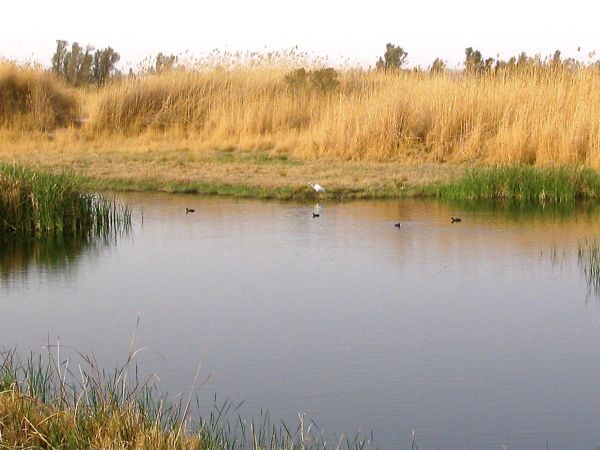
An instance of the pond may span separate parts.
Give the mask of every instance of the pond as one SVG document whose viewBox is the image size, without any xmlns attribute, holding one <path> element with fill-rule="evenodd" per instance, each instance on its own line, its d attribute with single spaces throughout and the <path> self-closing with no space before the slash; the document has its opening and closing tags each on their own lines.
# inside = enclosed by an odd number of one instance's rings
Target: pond
<svg viewBox="0 0 600 450">
<path fill-rule="evenodd" d="M 584 449 L 600 447 L 600 310 L 597 290 L 577 252 L 583 240 L 598 236 L 600 211 L 595 205 L 526 208 L 500 204 L 461 205 L 419 200 L 302 203 L 229 199 L 167 194 L 130 194 L 118 196 L 133 207 L 132 231 L 96 241 L 6 244 L 0 253 L 0 345 L 26 356 L 52 341 L 91 354 L 108 370 L 124 363 L 134 331 L 140 369 L 158 374 L 157 388 L 175 398 L 189 395 L 199 364 L 201 385 L 198 393 L 200 411 L 210 411 L 214 397 L 240 404 L 239 413 L 251 417 L 266 411 L 288 423 L 297 423 L 299 413 L 309 417 L 329 436 L 353 436 L 360 431 L 380 449 L 411 448 L 414 431 L 418 448 L 469 449 Z M 463 221 L 451 224 L 450 216 L 459 216 Z"/>
</svg>

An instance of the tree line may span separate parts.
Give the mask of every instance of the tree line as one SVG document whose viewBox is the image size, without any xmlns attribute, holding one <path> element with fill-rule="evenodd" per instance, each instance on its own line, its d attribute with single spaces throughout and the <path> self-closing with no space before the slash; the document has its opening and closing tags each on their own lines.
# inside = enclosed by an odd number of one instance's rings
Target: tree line
<svg viewBox="0 0 600 450">
<path fill-rule="evenodd" d="M 121 74 L 116 68 L 116 65 L 120 59 L 120 55 L 110 47 L 103 49 L 96 49 L 88 44 L 85 48 L 74 42 L 69 49 L 67 41 L 61 40 L 57 40 L 57 47 L 51 61 L 51 69 L 53 73 L 71 85 L 76 86 L 92 85 L 101 86 L 111 77 Z"/>
<path fill-rule="evenodd" d="M 62 40 L 56 40 L 56 49 L 51 60 L 51 71 L 57 76 L 72 86 L 83 86 L 90 85 L 101 86 L 112 78 L 119 78 L 124 75 L 115 67 L 120 60 L 120 55 L 110 46 L 103 49 L 95 49 L 91 44 L 84 47 L 74 41 L 69 48 L 69 42 Z M 144 72 L 153 74 L 162 73 L 176 68 L 178 59 L 177 55 L 167 55 L 160 53 L 154 58 L 152 66 L 144 68 Z"/>
<path fill-rule="evenodd" d="M 101 86 L 112 78 L 118 78 L 123 76 L 116 66 L 121 56 L 110 46 L 103 49 L 96 49 L 90 45 L 82 46 L 75 41 L 70 45 L 66 40 L 56 40 L 56 48 L 51 61 L 51 71 L 67 83 L 74 86 L 83 86 L 90 85 Z M 529 56 L 523 52 L 506 60 L 485 56 L 478 50 L 469 47 L 465 49 L 464 74 L 475 75 L 517 72 L 534 68 L 557 69 L 567 69 L 574 70 L 585 65 L 572 58 L 563 58 L 560 51 L 556 50 L 552 56 L 542 59 L 539 55 Z M 320 90 L 329 90 L 337 85 L 337 70 L 328 67 L 311 71 L 299 69 L 287 75 L 285 80 L 292 87 L 296 88 L 307 85 L 312 85 Z M 375 70 L 388 72 L 405 70 L 408 60 L 408 53 L 401 47 L 387 42 L 383 55 L 379 57 L 375 64 Z M 177 68 L 178 59 L 177 55 L 168 55 L 161 52 L 156 55 L 150 66 L 143 69 L 142 73 L 160 74 Z M 442 58 L 436 58 L 427 70 L 432 74 L 442 73 L 448 70 L 447 64 Z M 600 69 L 600 61 L 595 61 L 592 65 Z M 423 71 L 420 67 L 412 70 Z M 595 55 L 591 52 L 590 59 Z M 130 75 L 134 74 L 130 68 Z"/>
<path fill-rule="evenodd" d="M 464 72 L 470 75 L 477 75 L 495 73 L 507 73 L 528 70 L 534 68 L 538 69 L 565 70 L 575 70 L 585 66 L 585 64 L 573 58 L 563 58 L 560 50 L 556 50 L 552 56 L 543 58 L 539 55 L 530 56 L 523 52 L 506 60 L 490 57 L 484 57 L 481 51 L 469 47 L 465 49 Z M 391 71 L 403 70 L 407 61 L 408 53 L 401 47 L 388 42 L 385 52 L 377 61 L 375 65 L 376 70 Z M 436 58 L 428 69 L 432 73 L 442 73 L 448 69 L 446 62 L 440 58 Z M 600 61 L 595 61 L 589 65 L 600 69 Z M 589 54 L 590 59 L 594 57 L 595 52 Z M 418 71 L 423 70 L 417 67 Z"/>
</svg>

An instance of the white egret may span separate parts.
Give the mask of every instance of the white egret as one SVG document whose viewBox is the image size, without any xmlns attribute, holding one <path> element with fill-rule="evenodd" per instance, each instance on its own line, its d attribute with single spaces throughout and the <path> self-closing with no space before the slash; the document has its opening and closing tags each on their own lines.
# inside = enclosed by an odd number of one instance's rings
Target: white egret
<svg viewBox="0 0 600 450">
<path fill-rule="evenodd" d="M 325 192 L 325 188 L 324 188 L 319 184 L 314 183 L 312 182 L 307 183 L 311 186 L 316 193 L 317 194 L 324 192 Z"/>
<path fill-rule="evenodd" d="M 319 184 L 314 183 L 312 182 L 307 183 L 318 193 L 325 192 L 325 189 Z"/>
</svg>

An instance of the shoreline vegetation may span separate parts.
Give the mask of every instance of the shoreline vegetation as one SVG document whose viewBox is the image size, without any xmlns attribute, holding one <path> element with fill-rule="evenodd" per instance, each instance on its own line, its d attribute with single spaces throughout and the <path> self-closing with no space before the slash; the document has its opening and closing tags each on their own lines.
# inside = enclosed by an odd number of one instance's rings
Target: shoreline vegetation
<svg viewBox="0 0 600 450">
<path fill-rule="evenodd" d="M 208 182 L 200 180 L 178 180 L 167 177 L 145 178 L 128 178 L 100 177 L 76 175 L 72 170 L 65 172 L 59 168 L 45 168 L 37 164 L 38 170 L 19 164 L 5 164 L 0 162 L 0 184 L 3 190 L 0 200 L 0 215 L 6 218 L 16 212 L 14 223 L 4 219 L 1 229 L 7 232 L 25 231 L 35 235 L 45 232 L 68 231 L 76 234 L 87 224 L 97 229 L 128 226 L 132 217 L 128 207 L 107 199 L 100 194 L 84 194 L 84 192 L 117 191 L 154 191 L 283 200 L 311 200 L 316 198 L 312 189 L 302 183 L 297 186 L 275 186 L 246 184 L 242 179 L 238 182 Z M 584 167 L 566 167 L 542 168 L 518 164 L 514 165 L 454 167 L 444 171 L 444 182 L 434 178 L 428 183 L 409 184 L 407 175 L 401 183 L 349 187 L 337 186 L 319 194 L 319 199 L 339 200 L 426 197 L 453 201 L 508 200 L 529 203 L 553 203 L 564 204 L 582 200 L 600 198 L 600 172 Z M 424 169 L 435 173 L 436 167 L 402 166 L 402 169 L 414 176 Z M 15 208 L 16 204 L 30 208 Z M 38 205 L 47 206 L 47 210 L 41 209 Z"/>
<path fill-rule="evenodd" d="M 17 239 L 25 237 L 70 236 L 101 236 L 116 232 L 127 231 L 131 223 L 131 213 L 127 205 L 122 205 L 99 194 L 85 193 L 74 176 L 67 174 L 55 175 L 41 172 L 14 165 L 0 165 L 0 234 L 3 240 L 7 238 Z"/>
<path fill-rule="evenodd" d="M 98 368 L 95 358 L 77 353 L 69 359 L 59 343 L 46 347 L 47 355 L 32 355 L 26 360 L 21 360 L 14 351 L 0 351 L 0 447 L 14 449 L 37 448 L 60 449 L 107 448 L 200 449 L 263 449 L 282 450 L 307 449 L 324 450 L 329 449 L 366 450 L 372 448 L 372 442 L 357 435 L 329 437 L 304 415 L 300 415 L 296 426 L 272 420 L 268 412 L 262 412 L 260 417 L 247 420 L 237 414 L 238 407 L 227 401 L 219 403 L 215 397 L 211 412 L 203 417 L 192 411 L 194 399 L 198 402 L 195 392 L 181 395 L 177 401 L 158 395 L 152 376 L 145 380 L 139 379 L 139 372 L 134 360 L 138 351 L 130 350 L 125 364 L 110 373 Z"/>
<path fill-rule="evenodd" d="M 560 51 L 545 59 L 522 54 L 507 61 L 484 58 L 478 50 L 466 49 L 465 70 L 450 70 L 439 57 L 429 69 L 404 69 L 407 52 L 390 44 L 374 68 L 328 67 L 326 60 L 312 60 L 295 52 L 242 55 L 216 52 L 201 60 L 179 62 L 177 56 L 160 55 L 128 76 L 110 71 L 120 56 L 110 48 L 95 51 L 59 41 L 51 69 L 0 61 L 0 161 L 55 174 L 72 171 L 87 188 L 121 190 L 153 190 L 285 199 L 311 199 L 310 180 L 326 187 L 325 199 L 374 198 L 431 195 L 449 198 L 510 198 L 560 202 L 578 198 L 599 196 L 596 170 L 600 169 L 600 65 L 561 58 Z"/>
</svg>

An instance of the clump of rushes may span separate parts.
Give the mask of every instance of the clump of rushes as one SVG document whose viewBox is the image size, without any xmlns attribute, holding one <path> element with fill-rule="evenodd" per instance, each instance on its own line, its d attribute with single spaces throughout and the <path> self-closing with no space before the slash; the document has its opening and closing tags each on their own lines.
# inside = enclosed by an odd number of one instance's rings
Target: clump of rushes
<svg viewBox="0 0 600 450">
<path fill-rule="evenodd" d="M 110 375 L 98 367 L 93 357 L 77 354 L 79 365 L 61 356 L 60 344 L 48 347 L 48 358 L 32 357 L 24 361 L 17 357 L 14 351 L 0 352 L 0 447 L 17 449 L 32 448 L 66 449 L 99 448 L 137 449 L 145 448 L 166 449 L 227 449 L 276 450 L 315 449 L 324 450 L 328 448 L 355 450 L 372 448 L 371 443 L 358 437 L 342 437 L 328 441 L 313 423 L 300 414 L 298 427 L 288 427 L 282 422 L 272 422 L 268 413 L 261 413 L 260 419 L 247 421 L 238 416 L 233 419 L 228 417 L 238 409 L 228 401 L 217 405 L 216 397 L 213 411 L 206 417 L 195 421 L 189 419 L 192 396 L 171 404 L 165 396 L 158 396 L 149 379 L 145 381 L 138 378 L 137 367 L 131 367 L 138 351 L 130 350 L 126 363 Z"/>
<path fill-rule="evenodd" d="M 53 175 L 14 165 L 0 165 L 0 234 L 17 234 L 38 236 L 52 234 L 81 234 L 91 232 L 99 234 L 130 225 L 131 215 L 129 208 L 114 201 L 97 194 L 82 193 L 75 176 L 68 174 Z"/>
<path fill-rule="evenodd" d="M 503 165 L 488 167 L 476 167 L 468 169 L 462 177 L 455 181 L 431 189 L 431 193 L 440 197 L 454 200 L 461 199 L 508 199 L 532 202 L 549 202 L 566 203 L 583 198 L 600 198 L 600 174 L 593 169 L 581 167 L 567 167 L 547 168 L 522 165 Z"/>
</svg>

